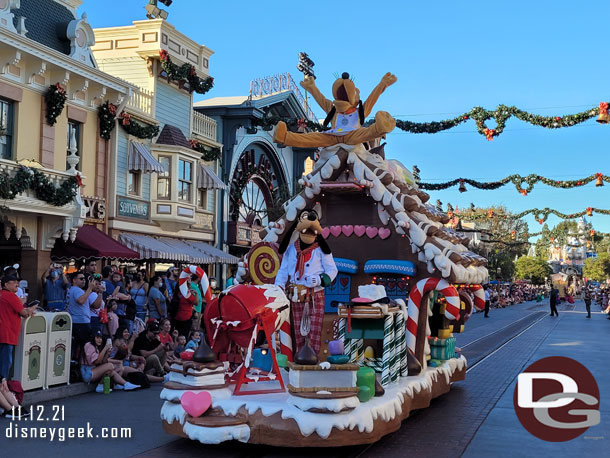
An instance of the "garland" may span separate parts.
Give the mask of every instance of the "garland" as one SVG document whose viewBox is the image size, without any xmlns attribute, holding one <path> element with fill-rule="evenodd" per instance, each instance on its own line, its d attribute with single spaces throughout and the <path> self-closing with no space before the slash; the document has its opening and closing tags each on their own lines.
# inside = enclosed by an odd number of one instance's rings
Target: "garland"
<svg viewBox="0 0 610 458">
<path fill-rule="evenodd" d="M 186 83 L 188 84 L 190 94 L 194 91 L 200 94 L 206 94 L 213 86 L 214 79 L 210 77 L 203 79 L 198 76 L 195 67 L 188 63 L 179 66 L 173 63 L 167 51 L 162 49 L 159 51 L 161 66 L 167 76 L 168 81 L 175 81 L 181 86 Z"/>
<path fill-rule="evenodd" d="M 592 207 L 588 207 L 583 211 L 567 214 L 566 214 L 547 207 L 543 209 L 529 209 L 516 214 L 510 215 L 510 218 L 514 218 L 519 219 L 531 213 L 537 221 L 541 224 L 543 224 L 551 213 L 562 219 L 572 219 L 584 216 L 593 216 L 593 213 L 597 213 L 605 215 L 610 215 L 610 210 L 606 209 L 600 209 Z M 479 213 L 471 209 L 471 210 L 462 214 L 456 211 L 456 215 L 466 220 L 481 220 L 490 219 L 495 217 L 505 219 L 509 217 L 508 215 L 501 213 L 495 213 L 494 211 L 490 210 L 484 213 Z"/>
<path fill-rule="evenodd" d="M 459 192 L 467 192 L 465 184 L 469 184 L 477 189 L 490 190 L 494 190 L 512 182 L 516 189 L 521 195 L 526 196 L 532 191 L 536 183 L 541 182 L 549 186 L 556 188 L 568 189 L 583 186 L 595 180 L 596 182 L 596 187 L 604 186 L 604 182 L 610 183 L 610 177 L 601 173 L 596 173 L 580 179 L 563 181 L 550 179 L 536 174 L 532 174 L 525 176 L 514 174 L 497 181 L 487 182 L 482 182 L 466 178 L 459 178 L 441 183 L 434 183 L 418 182 L 419 189 L 428 190 L 444 190 L 459 184 Z"/>
<path fill-rule="evenodd" d="M 18 194 L 22 193 L 28 188 L 33 190 L 39 199 L 55 206 L 62 206 L 71 202 L 76 195 L 78 187 L 82 185 L 80 175 L 73 176 L 63 182 L 60 186 L 56 187 L 44 173 L 37 169 L 21 166 L 12 179 L 7 172 L 0 174 L 0 198 L 5 199 L 14 199 Z"/>
<path fill-rule="evenodd" d="M 56 122 L 57 119 L 62 112 L 67 98 L 66 90 L 62 87 L 60 83 L 53 84 L 55 85 L 50 85 L 44 95 L 46 107 L 46 121 L 49 126 L 53 126 Z"/>
<path fill-rule="evenodd" d="M 191 139 L 189 142 L 192 149 L 202 154 L 201 158 L 205 161 L 212 162 L 220 158 L 221 154 L 220 148 L 216 147 L 211 148 L 201 143 L 196 140 Z"/>
<path fill-rule="evenodd" d="M 121 125 L 126 132 L 130 135 L 134 136 L 141 139 L 150 139 L 158 135 L 159 131 L 159 126 L 155 125 L 144 125 L 132 119 L 130 115 L 126 112 L 122 112 L 119 117 L 121 121 Z"/>
<path fill-rule="evenodd" d="M 106 140 L 109 140 L 112 132 L 115 126 L 116 110 L 116 106 L 108 101 L 107 101 L 98 107 L 98 115 L 100 130 L 100 136 Z"/>
<path fill-rule="evenodd" d="M 323 132 L 330 129 L 330 127 L 323 127 L 320 123 L 314 122 L 304 118 L 285 118 L 278 116 L 269 116 L 265 115 L 262 119 L 255 119 L 251 122 L 253 126 L 260 126 L 265 131 L 269 131 L 273 129 L 279 121 L 284 121 L 289 129 L 302 133 L 308 129 L 310 131 L 314 131 Z"/>
</svg>

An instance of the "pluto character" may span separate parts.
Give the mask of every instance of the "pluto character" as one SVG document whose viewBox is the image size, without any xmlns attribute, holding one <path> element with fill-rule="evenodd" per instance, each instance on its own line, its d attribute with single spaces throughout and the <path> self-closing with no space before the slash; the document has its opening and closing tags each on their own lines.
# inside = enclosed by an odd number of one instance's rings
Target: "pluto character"
<svg viewBox="0 0 610 458">
<path fill-rule="evenodd" d="M 311 209 L 303 209 L 299 215 L 296 221 L 285 235 L 279 247 L 279 253 L 284 255 L 274 284 L 284 289 L 291 302 L 291 322 L 294 330 L 296 347 L 295 355 L 306 345 L 306 335 L 316 356 L 320 351 L 324 311 L 324 288 L 330 285 L 335 278 L 338 272 L 330 249 L 322 235 L 322 229 L 316 212 Z M 295 231 L 299 234 L 295 242 L 291 243 L 292 236 Z M 309 320 L 304 320 L 303 327 L 301 322 L 304 314 L 309 316 Z M 303 328 L 309 328 L 309 334 L 300 332 Z"/>
<path fill-rule="evenodd" d="M 348 73 L 343 73 L 341 77 L 334 82 L 332 89 L 334 101 L 327 100 L 315 85 L 314 77 L 306 76 L 301 83 L 302 87 L 310 93 L 316 101 L 327 114 L 324 124 L 325 126 L 332 121 L 332 129 L 324 132 L 294 133 L 288 131 L 285 123 L 281 121 L 277 124 L 274 136 L 276 142 L 295 147 L 325 147 L 339 144 L 356 145 L 376 139 L 392 131 L 395 126 L 395 121 L 389 113 L 382 111 L 376 113 L 374 122 L 369 127 L 361 127 L 365 119 L 371 112 L 380 95 L 391 85 L 397 81 L 396 76 L 388 72 L 383 77 L 381 81 L 374 89 L 366 101 L 362 103 L 359 90 L 350 78 Z"/>
</svg>

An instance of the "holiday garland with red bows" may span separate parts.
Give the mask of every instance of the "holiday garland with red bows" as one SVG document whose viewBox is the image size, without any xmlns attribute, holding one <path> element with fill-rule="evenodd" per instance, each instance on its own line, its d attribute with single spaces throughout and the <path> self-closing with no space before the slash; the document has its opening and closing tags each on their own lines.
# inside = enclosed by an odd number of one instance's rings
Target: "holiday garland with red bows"
<svg viewBox="0 0 610 458">
<path fill-rule="evenodd" d="M 212 162 L 220 158 L 221 153 L 221 149 L 217 147 L 211 147 L 207 146 L 200 142 L 196 140 L 191 139 L 189 142 L 192 149 L 202 154 L 202 159 L 208 162 Z"/>
<path fill-rule="evenodd" d="M 543 224 L 551 213 L 562 219 L 572 219 L 584 216 L 588 216 L 591 217 L 595 213 L 606 215 L 610 215 L 610 210 L 606 209 L 601 209 L 593 207 L 588 207 L 584 210 L 577 212 L 566 214 L 547 207 L 543 209 L 534 208 L 526 210 L 519 213 L 510 215 L 510 218 L 514 218 L 518 219 L 530 214 L 541 224 Z M 471 220 L 475 221 L 480 220 L 484 220 L 494 218 L 508 218 L 509 216 L 502 213 L 498 213 L 491 210 L 484 212 L 470 209 L 465 211 L 457 211 L 453 212 L 454 216 L 467 221 Z"/>
<path fill-rule="evenodd" d="M 156 125 L 145 125 L 136 121 L 127 113 L 123 111 L 118 117 L 121 125 L 128 134 L 141 139 L 150 139 L 159 134 L 159 127 Z M 100 125 L 100 136 L 108 141 L 115 126 L 116 113 L 117 107 L 108 101 L 98 107 L 98 117 Z"/>
<path fill-rule="evenodd" d="M 534 174 L 523 176 L 516 174 L 511 175 L 496 181 L 483 182 L 466 178 L 458 178 L 446 182 L 436 183 L 418 182 L 419 188 L 425 190 L 444 190 L 459 184 L 459 192 L 467 192 L 466 183 L 478 189 L 487 190 L 494 190 L 512 182 L 516 189 L 521 195 L 525 196 L 533 190 L 535 184 L 539 182 L 552 187 L 557 188 L 568 189 L 583 186 L 593 181 L 596 181 L 595 187 L 604 186 L 604 182 L 610 183 L 610 176 L 600 173 L 597 173 L 575 180 L 556 180 L 544 177 L 540 175 Z M 417 170 L 417 181 L 419 177 L 419 170 L 415 165 L 413 174 L 415 178 Z"/>
<path fill-rule="evenodd" d="M 179 66 L 173 63 L 167 51 L 162 49 L 159 52 L 161 66 L 166 75 L 168 81 L 176 81 L 181 87 L 185 84 L 188 84 L 188 89 L 190 93 L 195 92 L 202 94 L 207 93 L 213 86 L 214 79 L 210 77 L 203 79 L 198 76 L 195 67 L 188 63 Z"/>
<path fill-rule="evenodd" d="M 70 177 L 64 181 L 59 186 L 55 186 L 46 174 L 38 169 L 21 166 L 12 178 L 7 172 L 0 173 L 0 199 L 13 199 L 19 194 L 29 189 L 33 190 L 37 198 L 55 206 L 62 206 L 71 202 L 76 195 L 78 187 L 82 185 L 82 181 L 79 174 Z"/>
</svg>

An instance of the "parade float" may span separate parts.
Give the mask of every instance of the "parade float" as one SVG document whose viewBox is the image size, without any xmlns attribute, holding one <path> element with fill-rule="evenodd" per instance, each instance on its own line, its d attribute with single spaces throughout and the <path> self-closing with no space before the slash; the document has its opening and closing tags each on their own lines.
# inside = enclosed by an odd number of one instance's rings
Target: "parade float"
<svg viewBox="0 0 610 458">
<path fill-rule="evenodd" d="M 393 121 L 387 113 L 377 112 L 373 125 L 361 126 L 381 93 L 397 79 L 388 72 L 364 104 L 346 72 L 333 85 L 334 101 L 326 100 L 308 76 L 302 85 L 327 113 L 331 129 L 324 132 L 294 133 L 281 123 L 276 127 L 275 140 L 288 145 L 321 147 L 313 171 L 300 180 L 302 190 L 283 205 L 283 215 L 261 232 L 262 242 L 252 248 L 238 268 L 239 284 L 228 289 L 206 307 L 204 321 L 211 348 L 205 345 L 172 366 L 171 379 L 163 386 L 161 416 L 166 432 L 210 444 L 233 440 L 256 444 L 295 447 L 329 447 L 371 443 L 396 430 L 412 410 L 428 407 L 432 399 L 450 391 L 451 384 L 465 379 L 466 361 L 456 347 L 453 333 L 462 332 L 470 313 L 485 306 L 481 285 L 487 278 L 486 260 L 467 249 L 468 240 L 444 226 L 450 218 L 428 204 L 429 196 L 418 188 L 410 173 L 398 161 L 387 160 L 378 139 L 393 129 Z"/>
</svg>

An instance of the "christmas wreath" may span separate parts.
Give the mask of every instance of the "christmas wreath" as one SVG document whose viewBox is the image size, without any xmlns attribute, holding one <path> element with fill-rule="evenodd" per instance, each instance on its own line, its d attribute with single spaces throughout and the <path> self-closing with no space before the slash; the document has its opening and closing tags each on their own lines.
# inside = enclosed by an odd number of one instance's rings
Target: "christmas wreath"
<svg viewBox="0 0 610 458">
<path fill-rule="evenodd" d="M 67 98 L 66 90 L 58 83 L 49 86 L 45 93 L 46 113 L 46 120 L 49 126 L 53 126 L 56 122 L 57 119 L 62 112 Z"/>
<path fill-rule="evenodd" d="M 108 101 L 107 101 L 98 107 L 98 115 L 100 131 L 100 136 L 108 141 L 115 126 L 116 106 Z"/>
<path fill-rule="evenodd" d="M 220 158 L 221 152 L 220 148 L 216 147 L 211 148 L 195 140 L 191 139 L 189 142 L 192 149 L 202 154 L 202 159 L 208 162 L 212 162 Z"/>
</svg>

